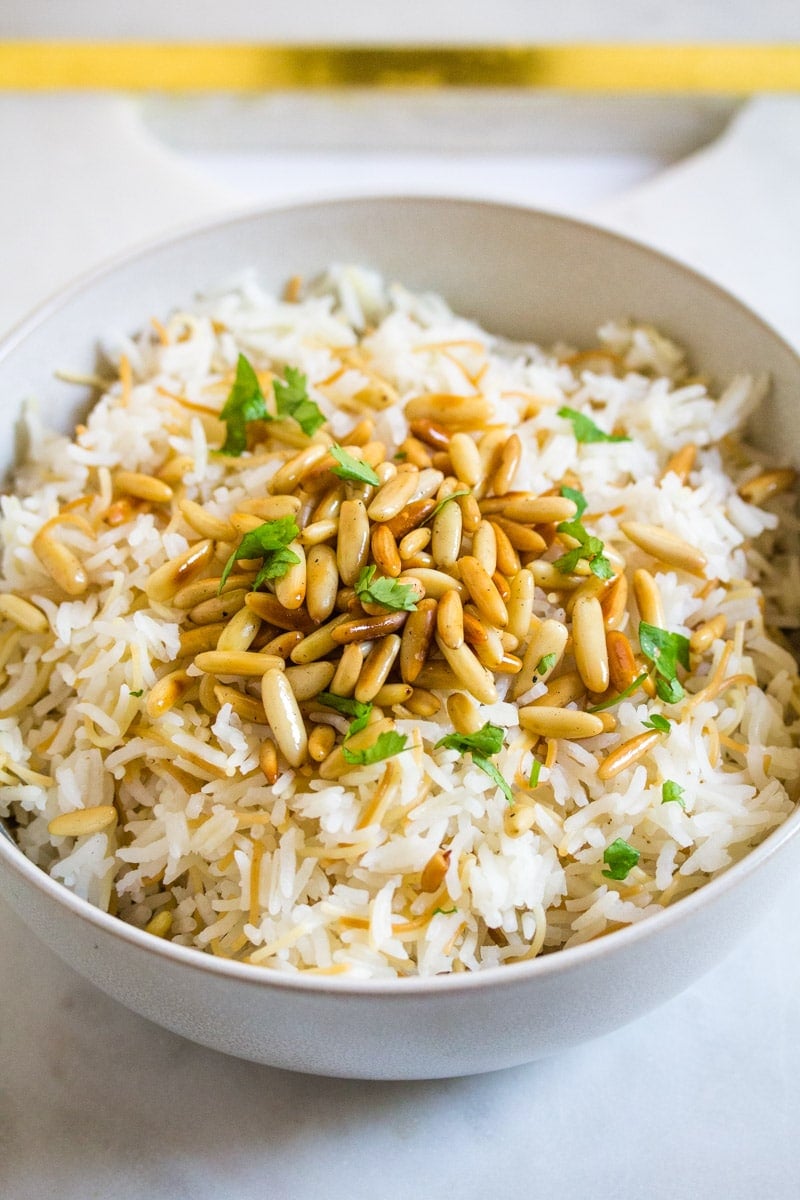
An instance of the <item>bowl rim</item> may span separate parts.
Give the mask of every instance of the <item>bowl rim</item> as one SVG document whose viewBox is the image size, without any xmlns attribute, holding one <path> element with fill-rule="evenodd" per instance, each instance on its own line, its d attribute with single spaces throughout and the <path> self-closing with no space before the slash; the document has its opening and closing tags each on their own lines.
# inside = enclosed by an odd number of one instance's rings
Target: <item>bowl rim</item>
<svg viewBox="0 0 800 1200">
<path fill-rule="evenodd" d="M 272 987 L 303 994 L 328 994 L 340 996 L 429 997 L 507 987 L 580 969 L 597 959 L 619 955 L 642 940 L 690 920 L 698 909 L 711 905 L 763 866 L 800 832 L 800 808 L 798 804 L 787 818 L 739 860 L 675 903 L 611 934 L 531 959 L 448 975 L 370 978 L 290 972 L 219 957 L 154 936 L 100 909 L 73 893 L 30 860 L 0 822 L 0 859 L 5 866 L 53 902 L 87 924 L 146 953 L 184 969 L 261 988 Z M 273 216 L 322 209 L 410 203 L 433 207 L 490 210 L 500 216 L 503 212 L 573 229 L 617 243 L 660 262 L 731 304 L 750 322 L 755 322 L 800 367 L 800 355 L 780 333 L 736 296 L 694 268 L 645 243 L 586 220 L 517 203 L 442 195 L 388 193 L 369 195 L 338 195 L 256 206 L 217 219 L 197 221 L 177 231 L 150 238 L 92 267 L 36 305 L 0 339 L 0 367 L 26 338 L 81 295 L 126 266 L 198 237 L 235 230 L 237 226 Z"/>
</svg>

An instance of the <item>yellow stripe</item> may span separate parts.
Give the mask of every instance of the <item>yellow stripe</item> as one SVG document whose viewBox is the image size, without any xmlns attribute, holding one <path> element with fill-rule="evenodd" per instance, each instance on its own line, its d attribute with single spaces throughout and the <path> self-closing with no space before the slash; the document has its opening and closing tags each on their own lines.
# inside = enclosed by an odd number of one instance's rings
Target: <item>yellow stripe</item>
<svg viewBox="0 0 800 1200">
<path fill-rule="evenodd" d="M 173 92 L 232 91 L 236 92 L 347 87 L 400 87 L 427 88 L 461 86 L 560 89 L 581 92 L 747 93 L 800 90 L 800 45 L 702 45 L 568 44 L 552 46 L 468 47 L 376 47 L 207 44 L 32 42 L 0 42 L 0 90 L 100 89 Z"/>
</svg>

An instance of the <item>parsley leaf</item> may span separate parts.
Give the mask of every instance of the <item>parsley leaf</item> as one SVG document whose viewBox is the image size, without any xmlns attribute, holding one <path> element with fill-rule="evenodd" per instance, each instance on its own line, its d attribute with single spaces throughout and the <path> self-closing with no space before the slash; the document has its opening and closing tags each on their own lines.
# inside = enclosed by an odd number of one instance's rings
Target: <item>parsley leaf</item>
<svg viewBox="0 0 800 1200">
<path fill-rule="evenodd" d="M 629 442 L 631 438 L 621 435 L 609 435 L 604 432 L 586 415 L 574 409 L 564 406 L 558 410 L 557 415 L 568 420 L 572 423 L 575 438 L 578 442 L 583 444 L 604 442 L 609 443 Z"/>
<path fill-rule="evenodd" d="M 689 654 L 689 640 L 682 635 L 665 630 L 642 621 L 639 626 L 639 639 L 642 652 L 654 665 L 656 674 L 656 690 L 659 697 L 666 703 L 676 703 L 684 697 L 685 692 L 677 677 L 677 669 L 678 663 L 688 670 L 690 665 Z"/>
<path fill-rule="evenodd" d="M 553 668 L 557 659 L 557 655 L 554 653 L 549 653 L 541 658 L 537 664 L 535 670 L 535 675 L 543 675 Z"/>
<path fill-rule="evenodd" d="M 255 371 L 250 363 L 243 354 L 239 354 L 234 382 L 225 404 L 220 413 L 220 417 L 226 424 L 226 439 L 219 453 L 239 457 L 247 447 L 247 423 L 256 420 L 270 420 L 271 416 L 267 410 L 264 396 Z"/>
<path fill-rule="evenodd" d="M 461 753 L 470 752 L 475 765 L 488 776 L 500 787 L 509 803 L 513 805 L 514 799 L 511 787 L 495 765 L 489 761 L 487 755 L 496 755 L 503 747 L 504 729 L 487 722 L 481 729 L 472 734 L 453 733 L 445 736 L 436 743 L 435 748 L 443 747 L 456 750 Z"/>
<path fill-rule="evenodd" d="M 315 402 L 308 397 L 307 388 L 307 377 L 295 368 L 287 366 L 284 372 L 285 383 L 274 379 L 273 386 L 276 402 L 277 417 L 291 417 L 298 423 L 306 435 L 312 436 L 327 420 Z"/>
<path fill-rule="evenodd" d="M 361 702 L 353 698 L 339 696 L 333 693 L 323 691 L 317 695 L 316 700 L 324 706 L 332 709 L 344 715 L 355 718 L 348 729 L 347 738 L 366 727 L 373 707 L 372 702 Z"/>
<path fill-rule="evenodd" d="M 344 480 L 378 486 L 380 482 L 378 475 L 368 464 L 359 460 L 352 456 L 338 444 L 330 447 L 330 452 L 339 465 L 331 468 L 331 473 Z"/>
<path fill-rule="evenodd" d="M 377 566 L 371 565 L 362 569 L 355 583 L 355 590 L 359 600 L 366 600 L 392 610 L 416 611 L 417 606 L 417 594 L 411 585 L 398 583 L 395 579 L 384 577 L 374 580 Z"/>
<path fill-rule="evenodd" d="M 263 564 L 252 585 L 252 590 L 256 590 L 265 579 L 280 578 L 285 575 L 290 566 L 299 562 L 299 557 L 292 551 L 287 548 L 292 541 L 300 535 L 293 514 L 272 521 L 266 522 L 244 535 L 238 547 L 229 558 L 223 571 L 218 591 L 221 592 L 236 562 L 240 559 L 263 558 Z"/>
<path fill-rule="evenodd" d="M 357 751 L 350 750 L 345 744 L 341 749 L 346 762 L 352 765 L 369 765 L 386 759 L 402 752 L 406 748 L 407 736 L 393 731 L 387 731 L 380 734 L 373 746 Z"/>
<path fill-rule="evenodd" d="M 604 554 L 604 542 L 599 538 L 589 535 L 580 520 L 576 518 L 571 521 L 561 522 L 557 527 L 557 532 L 566 534 L 579 542 L 579 546 L 568 551 L 553 563 L 558 570 L 565 574 L 573 571 L 582 558 L 588 562 L 591 573 L 603 580 L 611 579 L 614 573 L 609 561 Z"/>
<path fill-rule="evenodd" d="M 572 500 L 577 505 L 577 511 L 573 520 L 578 521 L 580 520 L 587 507 L 587 501 L 583 493 L 578 490 L 563 485 L 560 490 L 562 497 Z"/>
<path fill-rule="evenodd" d="M 144 693 L 144 689 L 139 689 L 137 690 L 130 690 L 129 693 L 130 696 L 138 698 L 142 697 L 143 693 Z"/>
<path fill-rule="evenodd" d="M 609 869 L 602 872 L 603 876 L 618 881 L 624 880 L 632 868 L 639 862 L 640 852 L 630 845 L 623 838 L 618 838 L 605 849 L 602 860 L 608 865 Z"/>
<path fill-rule="evenodd" d="M 637 691 L 648 677 L 647 672 L 644 672 L 633 681 L 630 685 L 617 695 L 611 697 L 588 710 L 591 714 L 603 711 L 619 703 Z"/>
<path fill-rule="evenodd" d="M 653 713 L 642 723 L 645 727 L 661 733 L 669 733 L 671 724 L 669 719 L 658 713 Z"/>
<path fill-rule="evenodd" d="M 457 912 L 457 908 L 455 906 L 449 909 L 445 909 L 438 907 L 435 909 L 433 915 L 451 915 Z"/>
<path fill-rule="evenodd" d="M 534 788 L 538 787 L 542 762 L 534 757 L 531 768 L 529 779 L 529 787 Z"/>
<path fill-rule="evenodd" d="M 685 809 L 685 802 L 683 798 L 684 788 L 672 780 L 666 780 L 662 786 L 662 804 L 675 802 Z"/>
<path fill-rule="evenodd" d="M 450 502 L 460 497 L 470 495 L 470 489 L 461 489 L 453 492 L 439 500 L 424 523 L 432 521 L 441 509 Z"/>
</svg>

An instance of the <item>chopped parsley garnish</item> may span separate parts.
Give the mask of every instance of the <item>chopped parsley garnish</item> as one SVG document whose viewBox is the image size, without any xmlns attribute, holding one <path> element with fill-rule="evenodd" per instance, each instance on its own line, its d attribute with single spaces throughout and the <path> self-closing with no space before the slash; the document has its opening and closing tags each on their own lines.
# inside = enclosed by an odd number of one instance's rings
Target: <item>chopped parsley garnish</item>
<svg viewBox="0 0 800 1200">
<path fill-rule="evenodd" d="M 642 652 L 654 665 L 657 696 L 667 703 L 676 703 L 684 697 L 685 692 L 677 677 L 677 665 L 681 665 L 688 670 L 690 666 L 689 653 L 690 644 L 688 639 L 682 635 L 670 632 L 644 622 L 639 623 L 639 639 Z"/>
<path fill-rule="evenodd" d="M 457 912 L 457 908 L 455 906 L 449 909 L 445 909 L 438 907 L 434 909 L 433 915 L 451 915 Z"/>
<path fill-rule="evenodd" d="M 585 496 L 579 490 L 566 486 L 562 486 L 560 490 L 561 496 L 571 500 L 576 504 L 577 510 L 573 520 L 580 520 L 588 505 Z"/>
<path fill-rule="evenodd" d="M 669 719 L 658 713 L 653 713 L 647 719 L 642 722 L 645 727 L 660 733 L 669 733 L 671 723 Z"/>
<path fill-rule="evenodd" d="M 264 396 L 255 371 L 249 361 L 243 354 L 239 354 L 234 383 L 219 417 L 226 423 L 226 438 L 220 452 L 227 455 L 240 456 L 247 447 L 247 424 L 252 421 L 272 419 L 267 409 Z"/>
<path fill-rule="evenodd" d="M 531 768 L 529 779 L 529 787 L 534 788 L 538 787 L 542 763 L 541 761 L 534 757 Z"/>
<path fill-rule="evenodd" d="M 298 423 L 305 434 L 310 437 L 324 424 L 326 419 L 315 402 L 310 399 L 307 392 L 307 377 L 295 368 L 287 366 L 284 372 L 285 383 L 274 379 L 273 386 L 276 402 L 277 417 L 290 417 Z"/>
<path fill-rule="evenodd" d="M 378 567 L 371 565 L 362 569 L 355 583 L 355 590 L 358 598 L 394 610 L 416 611 L 417 606 L 417 594 L 411 585 L 398 583 L 395 579 L 388 577 L 374 578 Z"/>
<path fill-rule="evenodd" d="M 129 690 L 129 695 L 133 697 L 140 698 L 144 693 L 144 689 L 139 689 L 137 690 Z"/>
<path fill-rule="evenodd" d="M 345 449 L 338 445 L 332 445 L 329 451 L 339 465 L 331 468 L 331 473 L 344 480 L 378 486 L 380 482 L 378 475 L 368 464 L 350 455 Z"/>
<path fill-rule="evenodd" d="M 603 876 L 618 881 L 624 880 L 632 868 L 638 863 L 641 853 L 621 838 L 617 838 L 604 850 L 603 859 L 609 869 L 602 872 Z"/>
<path fill-rule="evenodd" d="M 500 787 L 509 803 L 513 805 L 514 799 L 512 789 L 507 781 L 493 763 L 489 761 L 489 757 L 498 754 L 503 747 L 504 730 L 488 722 L 481 729 L 472 734 L 453 733 L 445 736 L 437 742 L 435 748 L 443 747 L 456 750 L 461 753 L 469 752 L 475 765 L 488 776 Z"/>
<path fill-rule="evenodd" d="M 348 730 L 347 737 L 351 736 L 367 726 L 373 706 L 372 702 L 361 702 L 353 698 L 339 696 L 333 693 L 323 691 L 317 695 L 316 700 L 324 706 L 332 709 L 344 715 L 354 718 Z"/>
<path fill-rule="evenodd" d="M 672 780 L 665 780 L 662 786 L 662 804 L 674 802 L 679 804 L 681 808 L 685 808 L 685 802 L 683 798 L 684 788 Z"/>
<path fill-rule="evenodd" d="M 263 563 L 252 585 L 252 589 L 256 590 L 265 579 L 274 579 L 283 577 L 291 566 L 301 561 L 298 556 L 288 548 L 289 544 L 300 535 L 293 514 L 266 522 L 244 535 L 238 547 L 229 558 L 223 571 L 218 591 L 221 592 L 236 562 L 241 559 L 263 558 Z"/>
<path fill-rule="evenodd" d="M 596 713 L 607 709 L 616 705 L 636 692 L 648 677 L 646 671 L 639 676 L 626 688 L 621 692 L 603 701 L 597 705 L 590 708 L 588 711 L 592 713 Z"/>
<path fill-rule="evenodd" d="M 557 415 L 570 421 L 573 426 L 574 435 L 577 441 L 582 444 L 606 442 L 611 443 L 630 442 L 630 438 L 623 435 L 609 435 L 604 432 L 586 415 L 574 409 L 564 406 L 558 410 Z"/>
<path fill-rule="evenodd" d="M 561 522 L 557 527 L 558 533 L 564 533 L 581 543 L 557 559 L 553 564 L 559 571 L 566 574 L 574 571 L 579 561 L 585 558 L 592 574 L 603 580 L 611 579 L 614 573 L 609 561 L 604 554 L 604 542 L 599 538 L 588 534 L 580 520 L 576 518 L 570 521 Z"/>
<path fill-rule="evenodd" d="M 537 664 L 535 670 L 535 675 L 543 675 L 552 669 L 556 662 L 558 656 L 554 653 L 549 653 L 541 658 Z"/>
<path fill-rule="evenodd" d="M 226 438 L 220 453 L 239 457 L 247 449 L 247 424 L 255 420 L 270 421 L 275 419 L 268 409 L 256 372 L 247 358 L 239 353 L 234 383 L 219 417 L 226 423 Z M 285 371 L 285 382 L 273 380 L 277 417 L 292 417 L 309 437 L 325 422 L 325 418 L 316 404 L 308 398 L 306 377 L 294 368 L 288 366 Z"/>
<path fill-rule="evenodd" d="M 439 500 L 429 515 L 426 519 L 425 523 L 431 521 L 446 504 L 460 497 L 466 496 L 470 494 L 470 489 L 460 489 L 453 492 Z"/>
<path fill-rule="evenodd" d="M 350 749 L 345 745 L 341 749 L 346 762 L 352 765 L 370 765 L 401 753 L 406 748 L 407 736 L 393 731 L 387 731 L 380 734 L 373 745 L 364 749 L 355 751 Z"/>
</svg>

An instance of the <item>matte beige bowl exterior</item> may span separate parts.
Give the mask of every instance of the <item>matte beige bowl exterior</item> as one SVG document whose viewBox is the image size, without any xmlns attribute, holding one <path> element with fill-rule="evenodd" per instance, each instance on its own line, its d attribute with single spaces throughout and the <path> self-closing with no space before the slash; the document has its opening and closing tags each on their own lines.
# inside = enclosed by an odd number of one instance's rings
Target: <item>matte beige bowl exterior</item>
<svg viewBox="0 0 800 1200">
<path fill-rule="evenodd" d="M 800 814 L 796 813 L 742 862 L 662 914 L 592 943 L 526 963 L 465 975 L 426 979 L 351 982 L 337 978 L 279 976 L 257 967 L 228 962 L 156 939 L 89 906 L 33 866 L 0 830 L 0 892 L 36 934 L 75 969 L 130 1008 L 188 1038 L 234 1055 L 297 1071 L 375 1079 L 430 1078 L 468 1074 L 519 1064 L 613 1029 L 677 993 L 720 959 L 767 909 L 800 868 Z M 152 313 L 163 313 L 204 287 L 252 265 L 276 289 L 292 274 L 313 274 L 330 261 L 353 261 L 376 267 L 412 287 L 439 290 L 458 310 L 511 337 L 590 344 L 596 327 L 609 317 L 630 315 L 653 323 L 688 347 L 699 367 L 722 380 L 741 370 L 771 372 L 774 392 L 759 419 L 757 440 L 766 448 L 800 463 L 796 418 L 800 360 L 762 321 L 708 281 L 653 251 L 587 225 L 529 210 L 475 202 L 417 198 L 389 198 L 326 202 L 256 213 L 159 244 L 92 276 L 46 306 L 0 346 L 0 466 L 12 464 L 20 401 L 35 394 L 51 421 L 68 430 L 87 399 L 51 377 L 55 366 L 90 371 L 96 358 L 93 337 L 110 329 L 134 330 Z"/>
</svg>

